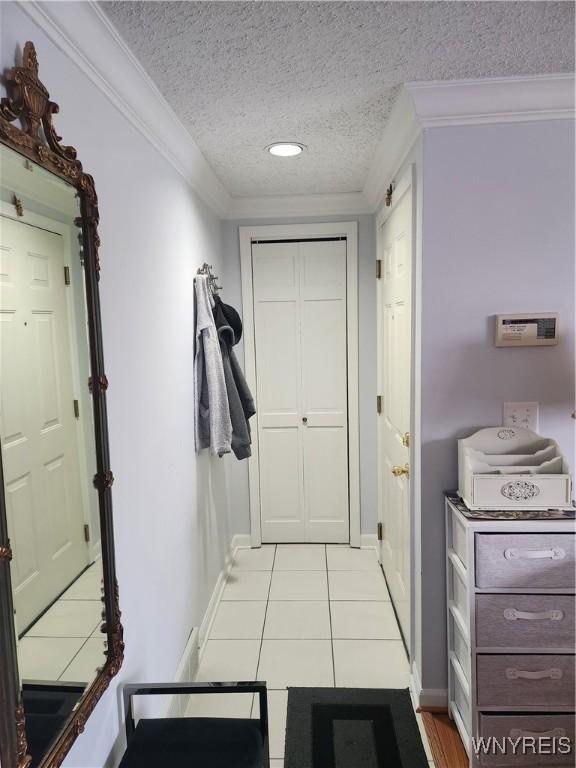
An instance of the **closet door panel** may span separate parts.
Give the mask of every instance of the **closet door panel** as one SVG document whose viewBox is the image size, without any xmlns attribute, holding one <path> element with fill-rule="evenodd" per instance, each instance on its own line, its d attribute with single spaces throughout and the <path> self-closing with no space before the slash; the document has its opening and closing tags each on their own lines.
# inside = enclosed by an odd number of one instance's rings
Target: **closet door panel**
<svg viewBox="0 0 576 768">
<path fill-rule="evenodd" d="M 306 522 L 307 542 L 340 543 L 348 540 L 348 487 L 347 464 L 347 435 L 345 429 L 341 427 L 322 428 L 308 427 L 304 432 L 304 494 L 306 510 Z"/>
<path fill-rule="evenodd" d="M 302 478 L 300 433 L 298 429 L 269 428 L 261 431 L 260 450 L 260 473 L 262 520 L 262 533 L 263 541 L 285 542 L 302 541 L 305 534 L 305 526 L 302 514 Z"/>
<path fill-rule="evenodd" d="M 301 454 L 301 375 L 298 247 L 293 243 L 254 244 L 253 254 L 254 317 L 255 321 L 258 428 L 260 467 L 260 499 L 263 542 L 286 542 L 303 540 L 305 527 L 304 523 Z"/>
<path fill-rule="evenodd" d="M 344 240 L 301 244 L 301 296 L 302 394 L 304 423 L 303 434 L 304 494 L 308 541 L 343 542 L 348 541 L 349 516 L 348 491 L 347 407 L 346 268 L 346 244 Z"/>
</svg>

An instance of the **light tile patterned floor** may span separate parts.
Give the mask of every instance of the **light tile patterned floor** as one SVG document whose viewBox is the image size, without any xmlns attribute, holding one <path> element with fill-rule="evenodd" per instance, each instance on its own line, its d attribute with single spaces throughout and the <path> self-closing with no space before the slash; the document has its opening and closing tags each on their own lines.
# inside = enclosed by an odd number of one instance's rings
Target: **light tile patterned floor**
<svg viewBox="0 0 576 768">
<path fill-rule="evenodd" d="M 101 564 L 99 560 L 81 574 L 60 598 L 33 624 L 19 641 L 17 650 L 20 675 L 23 680 L 90 682 L 95 676 L 96 670 L 105 663 L 105 636 L 101 633 L 102 617 L 101 583 L 102 575 Z"/>
<path fill-rule="evenodd" d="M 409 682 L 409 666 L 384 578 L 374 550 L 360 550 L 338 545 L 265 545 L 261 549 L 237 549 L 231 574 L 223 592 L 202 656 L 197 677 L 201 681 L 266 680 L 268 687 L 271 768 L 283 768 L 287 699 L 287 686 L 406 688 Z M 245 695 L 212 696 L 191 698 L 186 714 L 201 716 L 258 717 L 258 704 Z M 430 766 L 432 758 L 421 721 L 417 716 Z"/>
</svg>

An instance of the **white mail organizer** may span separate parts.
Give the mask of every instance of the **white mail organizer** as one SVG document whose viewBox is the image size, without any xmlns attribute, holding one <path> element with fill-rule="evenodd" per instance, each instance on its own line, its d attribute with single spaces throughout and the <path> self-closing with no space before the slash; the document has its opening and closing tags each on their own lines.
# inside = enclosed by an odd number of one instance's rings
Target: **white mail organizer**
<svg viewBox="0 0 576 768">
<path fill-rule="evenodd" d="M 501 426 L 481 429 L 470 437 L 459 440 L 459 494 L 471 510 L 518 508 L 539 510 L 572 508 L 572 485 L 569 467 L 556 442 L 525 428 Z"/>
</svg>

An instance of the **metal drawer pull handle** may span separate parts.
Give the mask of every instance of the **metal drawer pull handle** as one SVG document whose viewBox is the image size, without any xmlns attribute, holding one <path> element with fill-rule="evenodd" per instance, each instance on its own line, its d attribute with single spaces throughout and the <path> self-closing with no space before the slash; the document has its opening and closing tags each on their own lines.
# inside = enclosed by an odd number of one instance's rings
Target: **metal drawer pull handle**
<svg viewBox="0 0 576 768">
<path fill-rule="evenodd" d="M 513 739 L 525 737 L 530 738 L 551 737 L 557 737 L 558 738 L 566 736 L 566 730 L 563 728 L 555 728 L 551 730 L 542 732 L 528 731 L 516 728 L 517 729 L 511 729 L 508 736 Z"/>
<path fill-rule="evenodd" d="M 523 679 L 534 680 L 547 679 L 558 680 L 562 678 L 562 670 L 558 668 L 553 668 L 546 670 L 532 671 L 520 670 L 513 668 L 506 668 L 506 678 L 509 680 Z"/>
<path fill-rule="evenodd" d="M 564 612 L 560 610 L 556 609 L 540 612 L 534 612 L 520 611 L 514 608 L 506 608 L 503 613 L 504 617 L 509 621 L 522 620 L 544 620 L 559 621 L 564 619 Z"/>
<path fill-rule="evenodd" d="M 504 556 L 507 560 L 530 559 L 546 559 L 559 560 L 565 558 L 565 549 L 558 547 L 546 550 L 523 550 L 507 548 L 504 552 Z"/>
</svg>

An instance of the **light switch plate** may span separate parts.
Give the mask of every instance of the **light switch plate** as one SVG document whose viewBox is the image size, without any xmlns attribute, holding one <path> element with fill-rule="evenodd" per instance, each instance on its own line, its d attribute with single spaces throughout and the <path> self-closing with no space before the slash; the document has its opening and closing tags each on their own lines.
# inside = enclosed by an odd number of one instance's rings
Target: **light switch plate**
<svg viewBox="0 0 576 768">
<path fill-rule="evenodd" d="M 523 402 L 519 403 L 509 402 L 504 404 L 503 409 L 503 424 L 507 426 L 514 426 L 526 428 L 538 433 L 539 423 L 539 402 Z"/>
</svg>

